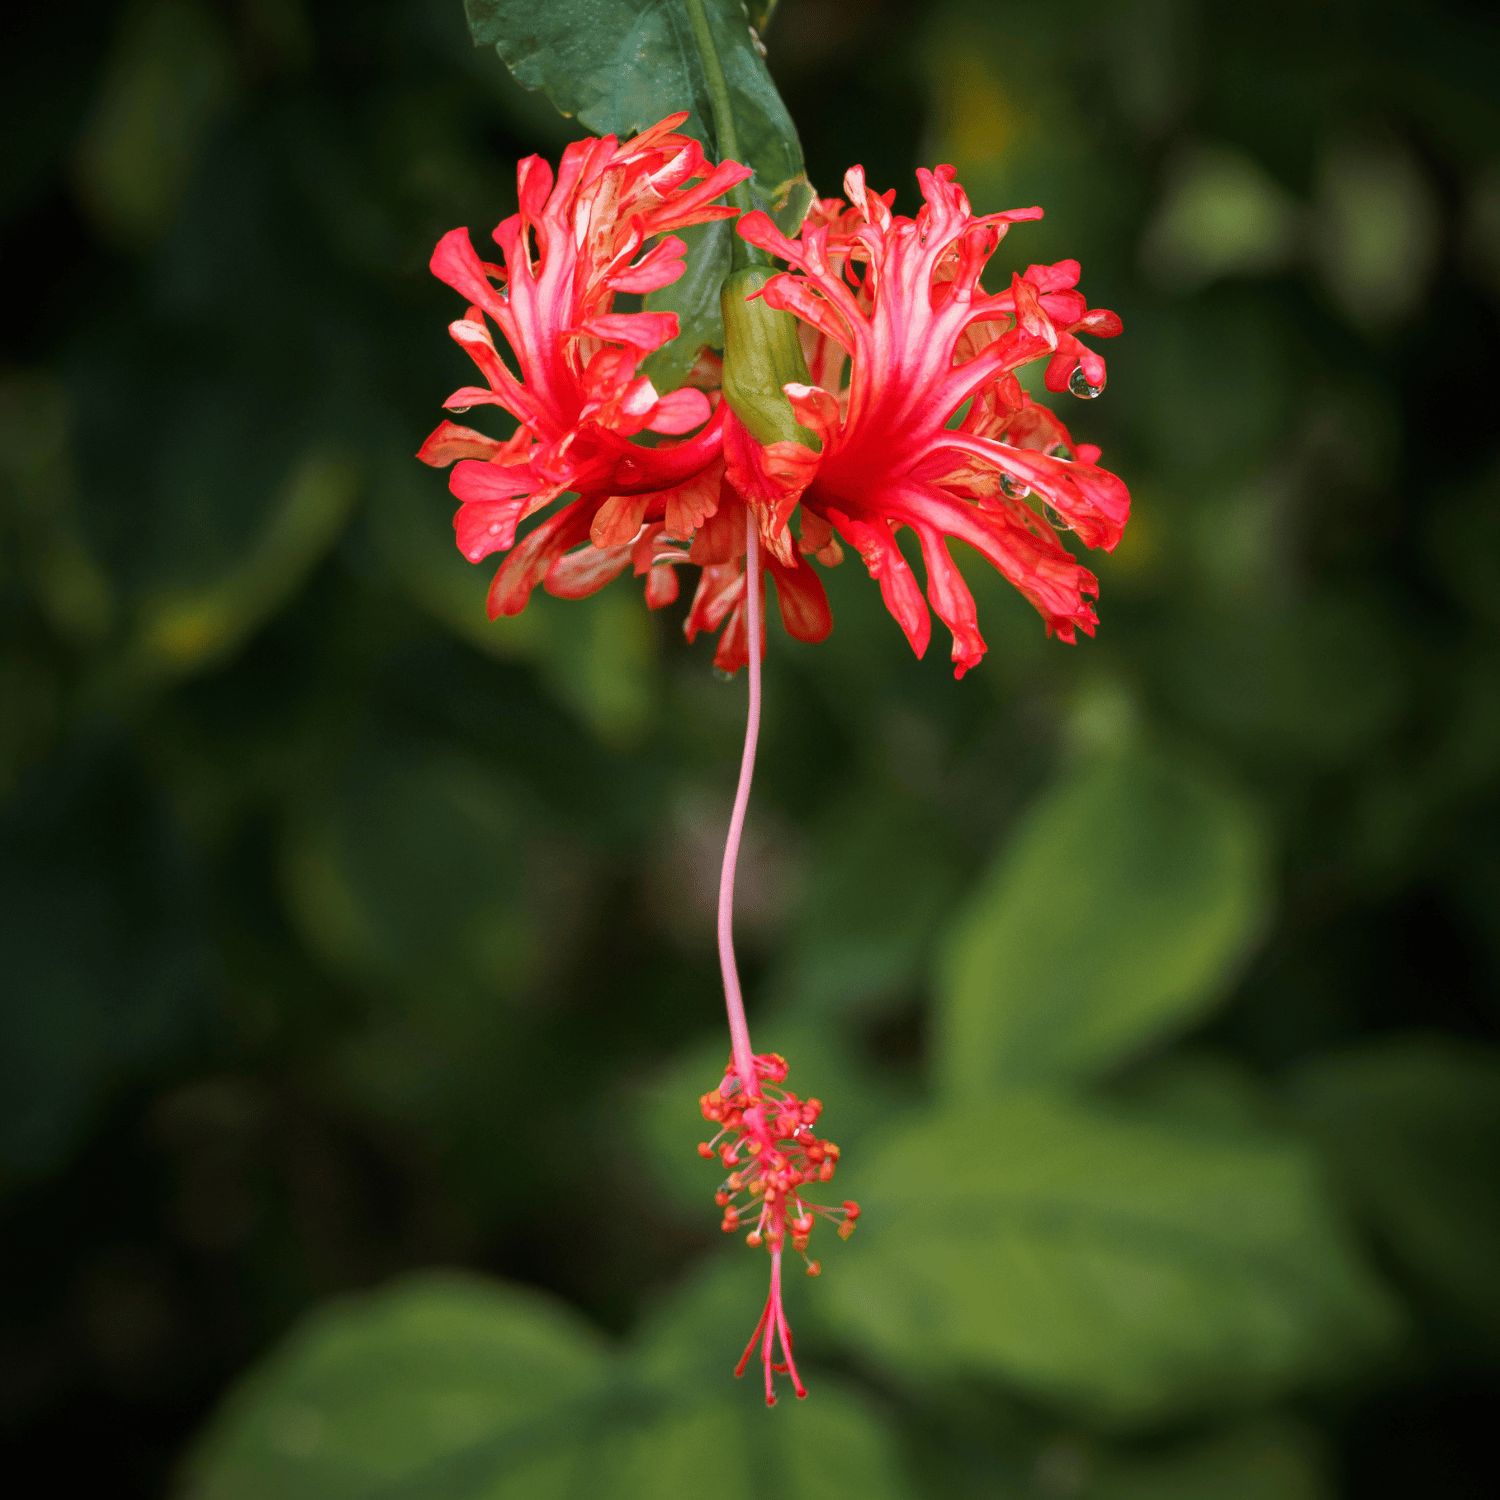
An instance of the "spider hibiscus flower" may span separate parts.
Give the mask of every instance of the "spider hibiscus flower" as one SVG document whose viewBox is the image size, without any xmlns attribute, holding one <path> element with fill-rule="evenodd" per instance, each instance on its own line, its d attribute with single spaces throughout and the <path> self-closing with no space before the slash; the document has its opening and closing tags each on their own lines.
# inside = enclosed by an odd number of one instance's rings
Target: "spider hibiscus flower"
<svg viewBox="0 0 1500 1500">
<path fill-rule="evenodd" d="M 1129 495 L 1121 480 L 1097 466 L 1098 448 L 1074 443 L 1061 421 L 1023 392 L 1015 371 L 1045 357 L 1047 388 L 1095 396 L 1105 383 L 1104 360 L 1077 338 L 1080 333 L 1109 338 L 1121 330 L 1114 313 L 1089 309 L 1076 287 L 1077 262 L 1031 267 L 1002 292 L 987 294 L 979 276 L 1011 223 L 1041 216 L 1036 208 L 975 217 L 951 167 L 917 172 L 925 205 L 914 220 L 891 214 L 892 194 L 869 193 L 857 166 L 844 179 L 850 203 L 825 199 L 792 241 L 764 213 L 748 213 L 738 225 L 743 238 L 787 261 L 792 269 L 768 281 L 764 301 L 801 319 L 813 384 L 784 384 L 795 417 L 821 447 L 784 440 L 761 446 L 733 415 L 725 419 L 723 443 L 728 476 L 756 516 L 767 547 L 785 566 L 795 566 L 794 546 L 818 551 L 836 534 L 859 550 L 889 609 L 920 656 L 928 643 L 931 619 L 914 575 L 896 542 L 898 528 L 909 527 L 920 543 L 931 606 L 952 632 L 957 677 L 985 653 L 972 596 L 947 550 L 946 537 L 958 538 L 978 550 L 1039 610 L 1049 633 L 1071 642 L 1078 628 L 1093 634 L 1098 580 L 1059 541 L 1057 529 L 1072 529 L 1086 546 L 1115 547 L 1129 514 Z M 802 540 L 794 545 L 787 523 L 800 500 Z"/>
<path fill-rule="evenodd" d="M 489 615 L 519 614 L 538 581 L 566 597 L 591 593 L 635 560 L 653 607 L 676 597 L 675 574 L 654 560 L 661 532 L 687 538 L 714 504 L 705 502 L 702 475 L 720 458 L 721 426 L 704 391 L 689 386 L 662 397 L 638 368 L 643 358 L 678 335 L 675 313 L 612 311 L 616 293 L 646 293 L 683 275 L 685 244 L 670 231 L 736 213 L 713 201 L 751 172 L 730 160 L 710 169 L 696 140 L 676 132 L 684 113 L 669 117 L 621 145 L 613 136 L 573 143 L 565 149 L 556 179 L 547 163 L 535 155 L 518 164 L 518 211 L 493 231 L 504 264 L 481 262 L 463 228 L 442 237 L 430 268 L 471 303 L 450 331 L 478 365 L 486 384 L 458 389 L 444 404 L 459 414 L 480 404 L 499 405 L 518 419 L 518 429 L 506 443 L 446 420 L 431 434 L 417 456 L 436 467 L 456 463 L 449 487 L 462 504 L 454 520 L 459 547 L 471 561 L 508 551 L 489 592 Z M 516 547 L 517 525 L 570 491 L 577 497 L 532 529 Z M 644 431 L 678 436 L 704 429 L 686 441 L 647 448 L 630 440 Z M 506 366 L 486 321 L 493 320 L 519 367 L 519 378 Z"/>
</svg>

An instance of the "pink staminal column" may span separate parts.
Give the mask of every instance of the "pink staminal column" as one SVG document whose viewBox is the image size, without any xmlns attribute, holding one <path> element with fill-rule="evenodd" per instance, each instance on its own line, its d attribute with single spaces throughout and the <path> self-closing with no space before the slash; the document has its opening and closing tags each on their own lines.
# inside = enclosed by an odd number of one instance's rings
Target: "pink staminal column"
<svg viewBox="0 0 1500 1500">
<path fill-rule="evenodd" d="M 759 1096 L 754 1060 L 733 947 L 733 904 L 736 867 L 753 775 L 761 710 L 762 650 L 759 541 L 753 516 L 748 526 L 745 578 L 749 647 L 749 700 L 746 732 L 738 783 L 725 848 L 719 889 L 717 931 L 718 947 L 735 1071 L 746 1099 L 755 1099 Z"/>
</svg>

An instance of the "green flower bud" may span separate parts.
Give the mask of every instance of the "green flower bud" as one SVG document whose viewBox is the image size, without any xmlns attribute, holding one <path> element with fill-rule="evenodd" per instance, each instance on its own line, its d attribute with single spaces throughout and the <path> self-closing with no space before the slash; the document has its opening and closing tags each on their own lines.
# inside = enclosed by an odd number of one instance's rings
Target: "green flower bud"
<svg viewBox="0 0 1500 1500">
<path fill-rule="evenodd" d="M 730 273 L 721 288 L 721 305 L 725 334 L 721 393 L 738 419 L 762 446 L 791 439 L 816 450 L 821 446 L 813 433 L 797 422 L 782 388 L 787 383 L 811 383 L 798 338 L 797 322 L 789 313 L 772 308 L 761 298 L 747 300 L 777 273 L 769 267 L 753 266 Z"/>
</svg>

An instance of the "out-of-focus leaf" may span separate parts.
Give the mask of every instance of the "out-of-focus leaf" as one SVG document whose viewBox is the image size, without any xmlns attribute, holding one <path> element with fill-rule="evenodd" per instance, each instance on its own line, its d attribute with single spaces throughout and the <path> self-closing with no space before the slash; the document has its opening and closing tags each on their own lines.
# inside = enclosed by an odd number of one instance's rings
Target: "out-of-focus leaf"
<svg viewBox="0 0 1500 1500">
<path fill-rule="evenodd" d="M 1418 1283 L 1426 1295 L 1465 1330 L 1500 1348 L 1500 1177 L 1500 1055 L 1435 1037 L 1406 1037 L 1381 1040 L 1308 1066 L 1293 1078 L 1292 1096 L 1324 1146 L 1343 1189 L 1403 1269 Z"/>
<path fill-rule="evenodd" d="M 1318 187 L 1313 242 L 1315 257 L 1330 293 L 1356 325 L 1383 328 L 1410 316 L 1419 307 L 1441 259 L 1442 203 L 1419 158 L 1405 143 L 1393 137 L 1361 134 L 1346 137 L 1325 150 Z"/>
<path fill-rule="evenodd" d="M 205 131 L 234 95 L 233 58 L 211 9 L 192 0 L 139 0 L 125 13 L 115 55 L 79 147 L 77 170 L 84 205 L 106 234 L 129 247 L 150 244 L 168 228 L 185 188 Z"/>
<path fill-rule="evenodd" d="M 1301 216 L 1296 201 L 1251 157 L 1225 146 L 1199 145 L 1184 152 L 1172 168 L 1162 202 L 1142 244 L 1142 264 L 1165 286 L 1186 292 L 1224 275 L 1261 274 L 1284 267 L 1298 249 Z"/>
<path fill-rule="evenodd" d="M 658 1316 L 632 1349 L 614 1353 L 562 1305 L 529 1291 L 467 1277 L 425 1277 L 328 1308 L 311 1320 L 231 1395 L 189 1463 L 189 1493 L 199 1500 L 372 1500 L 399 1495 L 405 1500 L 547 1500 L 585 1493 L 603 1500 L 697 1500 L 706 1482 L 727 1500 L 777 1493 L 795 1500 L 817 1500 L 844 1487 L 873 1500 L 899 1500 L 904 1494 L 889 1436 L 864 1401 L 834 1384 L 820 1384 L 817 1398 L 765 1418 L 756 1391 L 730 1379 L 740 1322 L 755 1322 L 759 1288 L 738 1266 L 693 1285 Z"/>
<path fill-rule="evenodd" d="M 144 670 L 186 674 L 225 660 L 288 601 L 342 531 L 353 506 L 360 479 L 359 468 L 342 454 L 314 449 L 297 465 L 266 525 L 242 560 L 227 574 L 208 584 L 162 591 L 143 604 L 134 652 Z"/>
<path fill-rule="evenodd" d="M 1249 1068 L 1230 1055 L 1190 1048 L 1174 1050 L 1108 1085 L 1106 1098 L 1157 1123 L 1194 1135 L 1239 1137 L 1264 1128 L 1287 1130 L 1288 1124 L 1284 1101 Z"/>
<path fill-rule="evenodd" d="M 560 1305 L 532 1292 L 449 1275 L 411 1281 L 374 1295 L 332 1305 L 303 1326 L 232 1395 L 192 1461 L 193 1491 L 204 1500 L 256 1500 L 270 1495 L 341 1500 L 399 1492 L 410 1497 L 491 1493 L 548 1494 L 570 1466 L 563 1437 L 603 1382 L 609 1356 L 600 1339 Z M 511 1481 L 507 1490 L 483 1488 L 503 1475 Z"/>
<path fill-rule="evenodd" d="M 1087 1076 L 1202 1015 L 1217 1001 L 1263 925 L 1267 903 L 1265 852 L 1257 820 L 1237 798 L 1189 763 L 1136 753 L 1068 775 L 1023 821 L 949 939 L 940 972 L 937 1075 L 950 1097 L 974 1097 L 1004 1085 Z"/>
<path fill-rule="evenodd" d="M 526 89 L 543 89 L 559 109 L 596 132 L 628 136 L 681 109 L 692 112 L 683 128 L 705 143 L 713 160 L 719 159 L 708 87 L 686 6 L 648 0 L 554 0 L 541 7 L 532 0 L 464 0 L 475 45 L 492 45 Z M 796 231 L 813 198 L 795 129 L 765 66 L 742 0 L 703 0 L 730 93 L 741 157 L 756 173 L 749 186 L 755 205 L 768 211 L 788 234 Z M 730 268 L 728 231 L 713 226 L 696 234 L 688 272 L 679 282 L 647 297 L 648 308 L 678 313 L 681 330 L 675 345 L 646 367 L 661 390 L 680 384 L 701 346 L 722 347 L 722 324 L 718 309 L 719 286 Z M 763 25 L 772 6 L 756 6 Z"/>
<path fill-rule="evenodd" d="M 1294 1145 L 1272 1138 L 1213 1139 L 1045 1096 L 957 1108 L 902 1128 L 873 1160 L 846 1162 L 848 1191 L 864 1208 L 855 1253 L 845 1258 L 827 1290 L 835 1326 L 893 1372 L 915 1379 L 955 1368 L 990 1373 L 1109 1425 L 1147 1423 L 1262 1401 L 1302 1384 L 1366 1367 L 1399 1330 L 1398 1314 L 1329 1213 L 1312 1159 Z"/>
</svg>

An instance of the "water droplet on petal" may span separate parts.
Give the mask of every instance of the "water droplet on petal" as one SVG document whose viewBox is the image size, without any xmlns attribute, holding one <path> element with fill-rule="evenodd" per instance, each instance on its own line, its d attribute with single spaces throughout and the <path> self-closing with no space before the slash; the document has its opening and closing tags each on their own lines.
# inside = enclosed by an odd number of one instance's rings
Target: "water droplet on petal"
<svg viewBox="0 0 1500 1500">
<path fill-rule="evenodd" d="M 1046 450 L 1048 456 L 1067 462 L 1072 462 L 1075 454 L 1064 444 L 1058 443 Z"/>
<path fill-rule="evenodd" d="M 450 407 L 449 410 L 455 414 L 461 415 L 466 414 L 473 409 L 469 406 L 462 406 L 458 407 Z"/>
<path fill-rule="evenodd" d="M 1052 506 L 1044 502 L 1043 508 L 1046 519 L 1056 530 L 1073 530 L 1071 524 Z"/>
<path fill-rule="evenodd" d="M 1030 486 L 1008 473 L 1002 472 L 999 479 L 1000 487 L 1005 495 L 1012 499 L 1022 499 L 1030 494 Z"/>
<path fill-rule="evenodd" d="M 627 458 L 621 460 L 617 465 L 615 473 L 616 480 L 621 483 L 631 483 L 639 479 L 643 471 L 640 464 L 632 459 Z"/>
<path fill-rule="evenodd" d="M 1100 395 L 1104 387 L 1102 383 L 1097 386 L 1092 385 L 1089 381 L 1081 364 L 1073 371 L 1068 383 L 1070 391 L 1076 396 L 1086 399 L 1093 399 Z"/>
<path fill-rule="evenodd" d="M 715 677 L 722 682 L 732 682 L 734 674 L 722 668 L 716 666 L 712 669 Z"/>
</svg>

